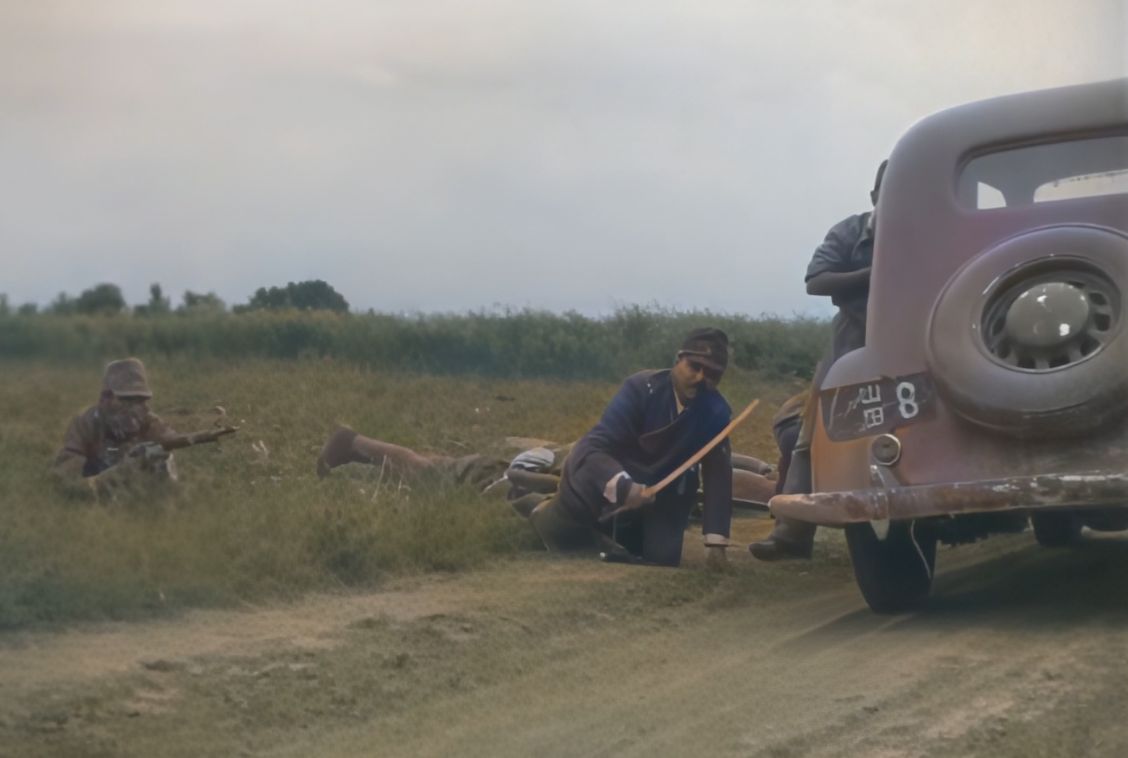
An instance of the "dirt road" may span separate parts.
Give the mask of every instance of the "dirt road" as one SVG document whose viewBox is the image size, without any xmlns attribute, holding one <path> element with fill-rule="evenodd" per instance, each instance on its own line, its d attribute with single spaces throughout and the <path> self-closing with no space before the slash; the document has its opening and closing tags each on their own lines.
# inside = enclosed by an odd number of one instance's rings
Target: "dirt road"
<svg viewBox="0 0 1128 758">
<path fill-rule="evenodd" d="M 474 573 L 395 582 L 385 593 L 315 597 L 282 607 L 189 613 L 178 619 L 0 636 L 0 755 L 567 756 L 968 756 L 1128 755 L 1128 635 L 1124 578 L 1128 564 L 1128 540 L 1096 539 L 1064 551 L 1044 551 L 1027 533 L 942 552 L 935 596 L 927 611 L 879 617 L 866 610 L 853 586 L 840 537 L 832 533 L 820 542 L 814 564 L 763 567 L 738 554 L 729 573 L 708 572 L 693 562 L 678 572 L 533 557 Z M 761 526 L 750 522 L 742 527 L 746 539 Z"/>
</svg>

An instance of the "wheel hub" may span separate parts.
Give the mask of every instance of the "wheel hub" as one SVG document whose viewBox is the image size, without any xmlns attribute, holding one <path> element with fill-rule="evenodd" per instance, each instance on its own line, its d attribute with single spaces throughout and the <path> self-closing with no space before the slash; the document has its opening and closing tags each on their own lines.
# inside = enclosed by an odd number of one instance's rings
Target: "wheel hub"
<svg viewBox="0 0 1128 758">
<path fill-rule="evenodd" d="M 1065 345 L 1077 338 L 1089 322 L 1091 309 L 1088 299 L 1083 291 L 1066 282 L 1052 282 L 1037 285 L 1019 295 L 1007 311 L 1005 318 L 1005 330 L 1008 337 L 1016 346 L 1033 350 L 1050 349 Z"/>
<path fill-rule="evenodd" d="M 986 348 L 995 359 L 1012 368 L 1037 372 L 1050 371 L 1075 364 L 1100 352 L 1111 339 L 1120 318 L 1120 300 L 1118 290 L 1108 278 L 1097 270 L 1079 269 L 1047 271 L 1019 277 L 1011 285 L 1002 287 L 985 308 L 982 324 L 982 333 Z"/>
</svg>

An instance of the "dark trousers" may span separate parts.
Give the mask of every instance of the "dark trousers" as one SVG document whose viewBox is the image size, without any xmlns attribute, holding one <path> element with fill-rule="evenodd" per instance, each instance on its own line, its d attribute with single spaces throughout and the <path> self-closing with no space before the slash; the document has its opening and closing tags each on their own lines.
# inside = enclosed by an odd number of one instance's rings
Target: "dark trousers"
<svg viewBox="0 0 1128 758">
<path fill-rule="evenodd" d="M 801 418 L 792 418 L 774 427 L 773 432 L 779 453 L 778 474 L 776 490 L 776 494 L 781 494 L 784 490 L 791 464 L 794 449 L 799 437 Z"/>
<path fill-rule="evenodd" d="M 667 491 L 659 494 L 655 502 L 635 511 L 617 516 L 612 521 L 583 523 L 562 507 L 557 496 L 539 505 L 530 516 L 530 521 L 547 548 L 552 551 L 592 553 L 624 551 L 649 563 L 674 567 L 680 564 L 684 536 L 694 502 L 694 496 Z"/>
<path fill-rule="evenodd" d="M 801 425 L 799 419 L 795 419 L 793 424 L 782 425 L 775 430 L 777 443 L 781 452 L 779 482 L 777 486 L 777 494 L 805 494 L 812 492 L 812 472 L 810 450 L 805 446 L 796 447 L 800 434 Z M 817 529 L 816 525 L 806 522 L 778 517 L 772 533 L 773 538 L 801 545 L 809 544 L 813 539 Z"/>
</svg>

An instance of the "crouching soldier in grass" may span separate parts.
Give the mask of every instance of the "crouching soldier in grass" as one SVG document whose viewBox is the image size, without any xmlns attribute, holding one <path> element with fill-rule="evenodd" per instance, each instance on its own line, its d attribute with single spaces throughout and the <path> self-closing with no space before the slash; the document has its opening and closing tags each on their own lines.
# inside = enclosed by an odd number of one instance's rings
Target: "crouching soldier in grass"
<svg viewBox="0 0 1128 758">
<path fill-rule="evenodd" d="M 654 564 L 676 566 L 681 562 L 683 537 L 698 490 L 698 474 L 693 468 L 655 497 L 644 494 L 645 485 L 658 483 L 721 432 L 731 420 L 731 408 L 716 388 L 728 364 L 728 337 L 719 329 L 705 328 L 693 330 L 684 341 L 672 369 L 643 371 L 628 378 L 605 410 L 599 423 L 578 441 L 565 462 L 558 492 L 535 507 L 528 518 L 549 550 L 623 554 Z M 727 439 L 704 458 L 700 466 L 704 495 L 704 536 L 710 562 L 723 561 L 729 537 L 732 508 L 733 477 L 730 444 Z"/>
<path fill-rule="evenodd" d="M 54 471 L 70 490 L 92 491 L 100 497 L 112 498 L 119 493 L 178 479 L 171 450 L 197 444 L 213 442 L 219 437 L 236 431 L 236 427 L 224 427 L 188 435 L 178 434 L 148 408 L 152 397 L 143 363 L 137 357 L 110 362 L 105 369 L 101 393 L 97 404 L 85 410 L 71 421 L 64 436 L 63 446 L 54 460 Z"/>
</svg>

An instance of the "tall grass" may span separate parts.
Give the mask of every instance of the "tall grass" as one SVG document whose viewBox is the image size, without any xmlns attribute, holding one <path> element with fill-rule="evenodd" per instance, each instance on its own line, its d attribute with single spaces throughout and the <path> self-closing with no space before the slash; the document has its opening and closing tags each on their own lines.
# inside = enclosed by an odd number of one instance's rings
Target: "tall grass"
<svg viewBox="0 0 1128 758">
<path fill-rule="evenodd" d="M 11 358 L 44 358 L 69 361 L 103 360 L 128 354 L 228 359 L 252 357 L 275 358 L 321 357 L 386 368 L 445 374 L 473 373 L 493 376 L 616 379 L 635 366 L 665 365 L 688 329 L 705 324 L 723 327 L 731 338 L 735 366 L 772 375 L 808 377 L 829 338 L 828 323 L 817 319 L 743 316 L 628 307 L 602 319 L 534 311 L 402 316 L 372 313 L 344 315 L 297 311 L 199 315 L 172 314 L 160 317 L 19 315 L 0 316 L 0 356 Z"/>
<path fill-rule="evenodd" d="M 617 386 L 617 381 L 567 381 L 434 376 L 325 361 L 154 357 L 142 350 L 132 350 L 146 359 L 155 394 L 153 409 L 181 432 L 208 427 L 216 417 L 210 410 L 221 405 L 241 432 L 217 444 L 177 452 L 182 482 L 169 494 L 104 503 L 62 493 L 48 470 L 70 416 L 95 400 L 100 382 L 101 360 L 0 361 L 0 462 L 0 628 L 75 618 L 127 616 L 192 605 L 251 601 L 321 588 L 371 585 L 394 573 L 458 569 L 538 547 L 526 523 L 502 503 L 456 487 L 400 485 L 398 481 L 334 475 L 323 481 L 316 479 L 313 460 L 335 422 L 345 422 L 364 433 L 433 453 L 506 452 L 502 439 L 509 435 L 569 441 L 588 430 Z M 735 408 L 758 395 L 764 407 L 736 436 L 736 448 L 768 459 L 774 454 L 767 423 L 772 407 L 801 382 L 780 382 L 736 369 L 721 385 Z"/>
</svg>

